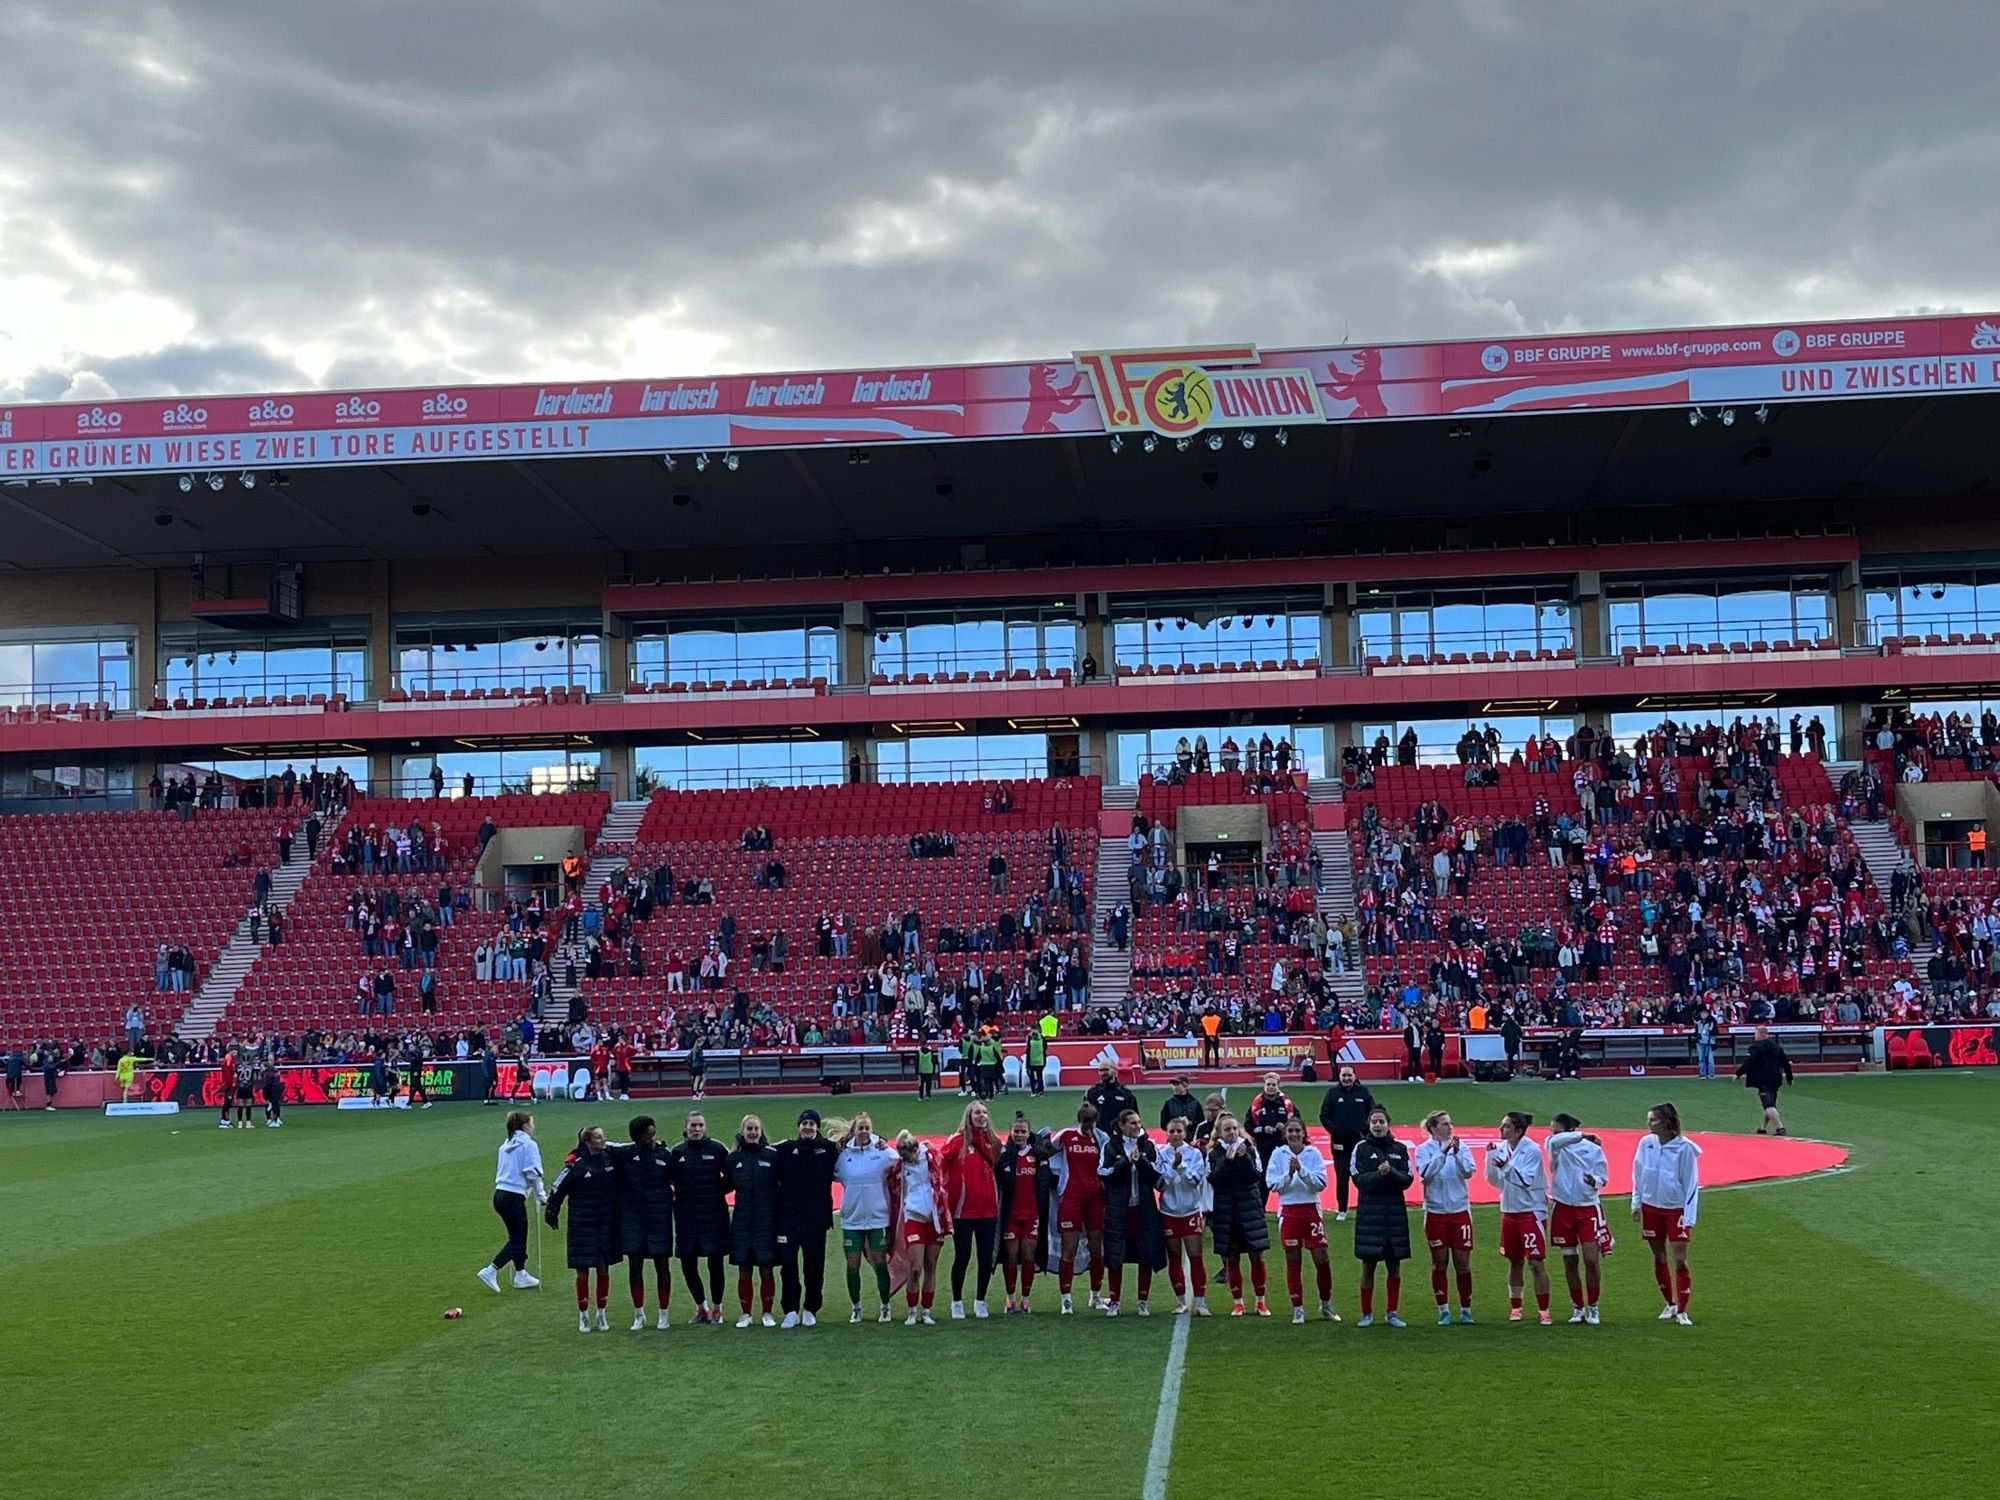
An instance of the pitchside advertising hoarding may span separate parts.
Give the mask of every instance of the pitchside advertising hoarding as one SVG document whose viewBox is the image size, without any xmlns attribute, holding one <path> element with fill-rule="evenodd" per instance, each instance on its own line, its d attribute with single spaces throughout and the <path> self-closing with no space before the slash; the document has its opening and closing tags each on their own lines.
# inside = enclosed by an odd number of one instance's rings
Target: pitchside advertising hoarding
<svg viewBox="0 0 2000 1500">
<path fill-rule="evenodd" d="M 1208 429 L 1678 405 L 1734 405 L 1892 395 L 1939 395 L 2000 389 L 2000 314 L 1973 316 L 1265 351 L 1250 343 L 1078 352 L 1070 360 L 769 375 L 114 401 L 0 408 L 0 482 L 151 471 L 210 471 L 808 446 L 1136 432 L 1178 439 Z"/>
<path fill-rule="evenodd" d="M 1893 1026 L 1877 1029 L 1875 1040 L 1875 1060 L 1891 1069 L 1946 1067 L 2000 1067 L 2000 1025 L 1986 1024 Z"/>
</svg>

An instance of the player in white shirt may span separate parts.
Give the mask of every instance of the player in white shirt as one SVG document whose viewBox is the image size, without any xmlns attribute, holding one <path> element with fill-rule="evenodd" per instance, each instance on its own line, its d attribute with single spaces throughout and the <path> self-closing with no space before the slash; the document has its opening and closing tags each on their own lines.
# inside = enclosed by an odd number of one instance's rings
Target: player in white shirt
<svg viewBox="0 0 2000 1500">
<path fill-rule="evenodd" d="M 1549 1310 L 1550 1288 L 1546 1267 L 1547 1172 L 1542 1150 L 1526 1133 L 1534 1118 L 1523 1111 L 1508 1111 L 1500 1123 L 1501 1141 L 1488 1148 L 1485 1161 L 1485 1177 L 1500 1190 L 1502 1216 L 1501 1249 L 1509 1264 L 1510 1322 L 1522 1321 L 1525 1266 L 1531 1268 L 1539 1320 L 1545 1326 L 1552 1322 Z"/>
<path fill-rule="evenodd" d="M 1188 1121 L 1177 1116 L 1166 1124 L 1166 1142 L 1157 1159 L 1160 1178 L 1159 1205 L 1168 1255 L 1168 1275 L 1177 1298 L 1175 1314 L 1209 1317 L 1205 1296 L 1207 1278 L 1203 1250 L 1203 1213 L 1208 1196 L 1206 1152 L 1188 1141 Z"/>
<path fill-rule="evenodd" d="M 1568 1322 L 1596 1325 L 1599 1321 L 1600 1271 L 1602 1216 L 1599 1196 L 1608 1179 L 1608 1164 L 1598 1138 L 1582 1131 L 1580 1121 L 1572 1114 L 1558 1113 L 1552 1120 L 1554 1130 L 1547 1140 L 1552 1202 L 1550 1241 L 1562 1254 L 1565 1278 L 1574 1309 Z"/>
<path fill-rule="evenodd" d="M 1321 1317 L 1329 1321 L 1340 1321 L 1332 1302 L 1332 1280 L 1320 1198 L 1328 1179 L 1327 1164 L 1317 1148 L 1306 1143 L 1305 1122 L 1295 1114 L 1285 1122 L 1283 1144 L 1275 1147 L 1265 1170 L 1266 1186 L 1277 1193 L 1280 1206 L 1280 1236 L 1286 1262 L 1286 1272 L 1294 1325 L 1307 1321 L 1303 1298 L 1303 1258 L 1309 1252 L 1315 1265 Z"/>
<path fill-rule="evenodd" d="M 1479 1169 L 1473 1147 L 1457 1138 L 1450 1113 L 1437 1109 L 1424 1118 L 1425 1137 L 1414 1154 L 1414 1165 L 1422 1187 L 1424 1206 L 1423 1232 L 1432 1257 L 1432 1284 L 1440 1326 L 1451 1323 L 1447 1269 L 1455 1269 L 1460 1323 L 1473 1324 L 1472 1301 L 1473 1282 L 1472 1267 L 1473 1231 L 1468 1183 Z"/>
<path fill-rule="evenodd" d="M 1641 1223 L 1643 1235 L 1652 1251 L 1656 1277 L 1665 1304 L 1659 1319 L 1692 1325 L 1688 1310 L 1691 1282 L 1687 1259 L 1689 1236 L 1696 1220 L 1699 1186 L 1698 1147 L 1682 1133 L 1676 1106 L 1664 1102 L 1647 1111 L 1648 1135 L 1642 1139 L 1635 1155 L 1631 1204 L 1633 1218 Z"/>
</svg>

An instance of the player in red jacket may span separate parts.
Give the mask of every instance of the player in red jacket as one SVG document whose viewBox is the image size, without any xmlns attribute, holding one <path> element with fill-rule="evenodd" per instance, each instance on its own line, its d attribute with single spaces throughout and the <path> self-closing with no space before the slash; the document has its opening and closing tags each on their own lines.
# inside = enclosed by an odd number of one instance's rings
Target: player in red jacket
<svg viewBox="0 0 2000 1500">
<path fill-rule="evenodd" d="M 586 1098 L 603 1100 L 609 1097 L 608 1085 L 611 1053 L 604 1041 L 600 1039 L 593 1044 L 588 1056 L 590 1076 Z"/>
<path fill-rule="evenodd" d="M 1089 1257 L 1090 1306 L 1094 1311 L 1102 1308 L 1104 1197 L 1098 1169 L 1108 1136 L 1097 1127 L 1097 1109 L 1086 1101 L 1077 1111 L 1077 1124 L 1062 1131 L 1056 1138 L 1056 1215 L 1060 1254 L 1058 1273 L 1062 1314 L 1073 1315 L 1072 1290 L 1075 1260 L 1080 1246 L 1087 1246 Z"/>
<path fill-rule="evenodd" d="M 622 1101 L 629 1100 L 630 1074 L 638 1050 L 624 1033 L 620 1032 L 610 1051 L 610 1083 L 616 1098 Z"/>
</svg>

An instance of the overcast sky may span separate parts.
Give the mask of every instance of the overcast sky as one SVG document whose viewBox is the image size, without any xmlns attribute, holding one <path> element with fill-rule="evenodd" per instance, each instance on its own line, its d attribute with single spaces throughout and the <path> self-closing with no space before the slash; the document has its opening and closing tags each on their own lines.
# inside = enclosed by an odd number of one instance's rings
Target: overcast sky
<svg viewBox="0 0 2000 1500">
<path fill-rule="evenodd" d="M 0 399 L 950 362 L 1210 337 L 1282 344 L 2000 308 L 2000 117 L 1994 82 L 2000 35 L 1993 0 L 1516 3 L 1512 0 L 1066 0 L 843 0 L 421 0 L 417 2 L 15 0 L 6 7 L 7 92 L 0 110 Z"/>
</svg>

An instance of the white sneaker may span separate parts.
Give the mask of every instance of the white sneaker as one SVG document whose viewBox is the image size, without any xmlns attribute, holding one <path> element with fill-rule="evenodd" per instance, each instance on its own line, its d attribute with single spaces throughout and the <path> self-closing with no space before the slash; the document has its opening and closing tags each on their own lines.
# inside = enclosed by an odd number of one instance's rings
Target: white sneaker
<svg viewBox="0 0 2000 1500">
<path fill-rule="evenodd" d="M 975 1300 L 973 1307 L 973 1315 L 975 1319 L 984 1320 L 990 1317 L 988 1305 L 985 1300 Z"/>
<path fill-rule="evenodd" d="M 1571 1325 L 1579 1325 L 1586 1322 L 1586 1316 L 1584 1308 L 1580 1306 L 1575 1306 L 1567 1321 Z"/>
<path fill-rule="evenodd" d="M 932 1312 L 929 1308 L 922 1308 L 918 1315 L 920 1323 L 925 1327 L 935 1326 L 935 1321 Z"/>
<path fill-rule="evenodd" d="M 579 1310 L 579 1329 L 580 1333 L 588 1334 L 591 1330 L 591 1324 L 588 1310 Z"/>
<path fill-rule="evenodd" d="M 771 1312 L 765 1312 L 761 1314 L 760 1322 L 762 1327 L 777 1327 L 777 1320 Z"/>
<path fill-rule="evenodd" d="M 501 1290 L 496 1270 L 492 1265 L 488 1264 L 479 1268 L 476 1274 L 479 1280 L 490 1290 L 497 1293 Z"/>
<path fill-rule="evenodd" d="M 663 1331 L 667 1330 L 671 1327 L 668 1309 L 661 1308 L 658 1313 L 656 1324 L 657 1329 Z"/>
<path fill-rule="evenodd" d="M 633 1321 L 630 1326 L 630 1331 L 644 1331 L 647 1327 L 647 1319 L 643 1309 L 636 1311 Z"/>
<path fill-rule="evenodd" d="M 1108 1304 L 1107 1300 L 1100 1292 L 1094 1291 L 1089 1296 L 1089 1308 L 1094 1311 L 1102 1311 Z"/>
<path fill-rule="evenodd" d="M 799 1326 L 799 1314 L 795 1312 L 787 1312 L 783 1318 L 781 1328 L 789 1330 Z"/>
<path fill-rule="evenodd" d="M 1295 1304 L 1292 1309 L 1291 1322 L 1295 1325 L 1303 1325 L 1306 1321 L 1305 1311 L 1302 1305 Z"/>
<path fill-rule="evenodd" d="M 1336 1222 L 1345 1222 L 1347 1218 L 1347 1210 L 1338 1210 L 1336 1214 Z"/>
<path fill-rule="evenodd" d="M 1688 1313 L 1676 1310 L 1675 1315 L 1675 1321 L 1682 1326 L 1692 1326 L 1692 1320 Z"/>
<path fill-rule="evenodd" d="M 878 1322 L 885 1324 L 891 1323 L 893 1319 L 892 1309 L 885 1303 L 879 1311 Z"/>
<path fill-rule="evenodd" d="M 1120 1304 L 1116 1301 L 1107 1300 L 1103 1305 L 1102 1310 L 1105 1316 L 1112 1318 L 1119 1316 Z"/>
<path fill-rule="evenodd" d="M 512 1277 L 512 1285 L 517 1289 L 529 1289 L 538 1288 L 541 1284 L 537 1278 L 524 1270 L 517 1270 Z"/>
<path fill-rule="evenodd" d="M 1073 1315 L 1074 1311 L 1073 1299 L 1071 1294 L 1063 1293 L 1060 1300 L 1060 1314 L 1065 1316 Z"/>
<path fill-rule="evenodd" d="M 599 1307 L 596 1312 L 595 1327 L 597 1331 L 610 1332 L 610 1326 L 605 1308 Z"/>
<path fill-rule="evenodd" d="M 1143 1318 L 1150 1317 L 1150 1310 L 1147 1301 L 1141 1300 L 1136 1303 L 1136 1315 Z"/>
<path fill-rule="evenodd" d="M 1678 1315 L 1678 1308 L 1673 1304 L 1669 1302 L 1658 1316 L 1658 1321 L 1674 1321 Z"/>
<path fill-rule="evenodd" d="M 1340 1316 L 1331 1300 L 1321 1302 L 1320 1315 L 1323 1320 L 1337 1323 L 1341 1321 Z"/>
<path fill-rule="evenodd" d="M 1192 1302 L 1192 1315 L 1196 1317 L 1207 1318 L 1212 1315 L 1206 1304 L 1205 1296 L 1198 1296 Z"/>
<path fill-rule="evenodd" d="M 1593 1304 L 1586 1307 L 1584 1321 L 1589 1325 L 1598 1325 L 1600 1321 L 1599 1307 Z"/>
<path fill-rule="evenodd" d="M 953 1321 L 963 1321 L 966 1315 L 963 1301 L 955 1300 L 951 1302 L 949 1316 Z"/>
<path fill-rule="evenodd" d="M 750 1327 L 753 1321 L 752 1316 L 748 1313 L 742 1313 L 736 1321 L 735 1327 L 739 1329 L 744 1329 Z"/>
<path fill-rule="evenodd" d="M 914 1327 L 918 1326 L 919 1320 L 919 1314 L 917 1310 L 911 1309 L 908 1313 L 904 1321 L 904 1326 L 909 1327 Z"/>
<path fill-rule="evenodd" d="M 1172 1311 L 1172 1316 L 1186 1316 L 1190 1311 L 1190 1305 L 1184 1297 L 1177 1297 L 1175 1306 Z"/>
<path fill-rule="evenodd" d="M 805 1311 L 800 1314 L 800 1320 L 803 1326 L 808 1328 L 816 1326 L 816 1317 L 814 1313 L 810 1311 Z"/>
<path fill-rule="evenodd" d="M 863 1322 L 863 1313 L 860 1304 L 855 1304 L 852 1309 L 850 1319 L 850 1324 L 859 1324 Z"/>
</svg>

